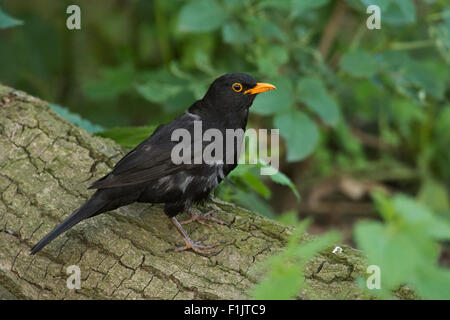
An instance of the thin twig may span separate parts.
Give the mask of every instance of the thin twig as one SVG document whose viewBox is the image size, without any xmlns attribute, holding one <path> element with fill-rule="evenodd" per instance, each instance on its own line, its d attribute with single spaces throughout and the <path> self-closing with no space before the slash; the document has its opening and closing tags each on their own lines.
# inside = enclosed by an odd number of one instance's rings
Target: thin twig
<svg viewBox="0 0 450 320">
<path fill-rule="evenodd" d="M 346 12 L 347 5 L 344 0 L 338 0 L 334 8 L 330 18 L 324 30 L 319 46 L 319 51 L 325 59 L 328 55 L 328 54 L 336 36 L 337 31 L 343 20 L 345 16 Z"/>
</svg>

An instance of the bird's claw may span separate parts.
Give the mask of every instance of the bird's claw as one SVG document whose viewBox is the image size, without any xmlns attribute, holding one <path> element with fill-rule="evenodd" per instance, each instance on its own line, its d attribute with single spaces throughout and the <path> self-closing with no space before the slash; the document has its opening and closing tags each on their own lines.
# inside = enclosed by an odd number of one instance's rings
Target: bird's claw
<svg viewBox="0 0 450 320">
<path fill-rule="evenodd" d="M 209 235 L 206 235 L 197 241 L 192 241 L 189 239 L 184 239 L 186 244 L 184 246 L 176 247 L 169 250 L 177 252 L 188 250 L 190 249 L 195 252 L 202 255 L 214 255 L 220 252 L 211 250 L 223 244 L 223 242 L 219 242 L 212 244 L 203 244 L 203 241 L 207 239 Z"/>
<path fill-rule="evenodd" d="M 212 214 L 216 211 L 212 210 L 211 210 L 206 213 L 200 215 L 192 211 L 188 211 L 189 215 L 190 213 L 190 218 L 184 221 L 180 222 L 182 225 L 191 223 L 192 222 L 196 221 L 199 223 L 209 227 L 214 228 L 214 226 L 206 222 L 206 221 L 210 221 L 221 225 L 225 225 L 230 228 L 230 224 L 220 219 L 213 217 Z"/>
</svg>

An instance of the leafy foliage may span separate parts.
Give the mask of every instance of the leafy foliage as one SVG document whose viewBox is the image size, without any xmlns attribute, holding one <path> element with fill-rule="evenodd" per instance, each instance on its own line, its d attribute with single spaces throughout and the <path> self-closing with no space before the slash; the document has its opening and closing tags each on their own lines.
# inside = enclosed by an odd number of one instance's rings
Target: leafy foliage
<svg viewBox="0 0 450 320">
<path fill-rule="evenodd" d="M 23 21 L 19 20 L 8 15 L 1 10 L 1 7 L 0 9 L 0 29 L 3 29 L 12 27 L 20 25 L 24 24 L 23 23 Z"/>
<path fill-rule="evenodd" d="M 306 77 L 299 81 L 298 86 L 298 91 L 299 99 L 309 107 L 321 117 L 324 122 L 330 125 L 335 125 L 339 119 L 339 109 L 336 103 L 329 95 L 322 81 L 318 78 Z"/>
<path fill-rule="evenodd" d="M 443 0 L 184 0 L 177 1 L 145 0 L 117 2 L 106 8 L 101 2 L 82 0 L 82 32 L 62 32 L 64 2 L 51 2 L 44 10 L 34 2 L 6 0 L 1 8 L 26 22 L 19 28 L 8 28 L 0 32 L 0 79 L 7 84 L 70 108 L 70 112 L 52 105 L 57 113 L 89 130 L 111 138 L 126 147 L 133 147 L 148 136 L 155 126 L 171 120 L 204 94 L 213 79 L 226 72 L 248 72 L 258 80 L 275 84 L 278 89 L 257 97 L 250 111 L 249 126 L 255 128 L 279 128 L 282 139 L 280 154 L 280 173 L 269 177 L 258 174 L 264 163 L 239 167 L 218 192 L 223 199 L 232 200 L 272 218 L 287 210 L 299 214 L 299 191 L 307 201 L 315 182 L 335 176 L 351 176 L 369 185 L 376 185 L 404 195 L 384 199 L 376 197 L 380 213 L 392 211 L 392 220 L 383 216 L 384 222 L 367 222 L 359 224 L 354 234 L 359 246 L 387 269 L 394 268 L 384 281 L 382 297 L 402 283 L 408 283 L 423 297 L 448 297 L 437 282 L 447 283 L 447 269 L 437 264 L 440 248 L 448 251 L 448 247 L 421 226 L 417 226 L 408 218 L 417 214 L 438 219 L 430 228 L 441 234 L 450 217 L 450 131 L 449 77 L 450 51 L 450 6 Z M 367 30 L 367 5 L 375 4 L 381 7 L 381 30 Z M 412 273 L 411 279 L 401 274 L 404 263 L 392 267 L 388 260 L 399 261 L 396 255 L 412 262 L 406 271 Z M 0 10 L 0 28 L 10 27 L 21 23 Z M 281 183 L 293 192 L 286 192 L 276 186 Z M 380 207 L 380 203 L 389 203 L 392 210 Z M 298 266 L 293 266 L 291 272 L 298 275 Z M 378 240 L 383 247 L 374 247 Z M 302 284 L 292 282 L 292 288 Z M 412 238 L 417 228 L 418 237 Z"/>
<path fill-rule="evenodd" d="M 358 245 L 369 257 L 369 264 L 380 266 L 381 274 L 381 289 L 379 293 L 382 297 L 391 297 L 391 292 L 406 284 L 412 287 L 419 296 L 426 299 L 450 299 L 450 270 L 438 266 L 439 248 L 438 241 L 448 241 L 450 237 L 450 222 L 441 218 L 425 207 L 408 197 L 399 195 L 389 198 L 377 192 L 374 197 L 378 209 L 385 223 L 369 221 L 359 222 L 355 228 L 355 238 Z"/>
<path fill-rule="evenodd" d="M 286 140 L 288 149 L 287 158 L 288 161 L 296 161 L 301 160 L 310 155 L 318 144 L 319 134 L 317 127 L 308 115 L 303 112 L 295 110 L 290 111 L 290 112 L 277 115 L 274 120 L 275 127 L 282 128 L 281 134 Z M 298 143 L 302 145 L 302 148 L 297 148 Z"/>
<path fill-rule="evenodd" d="M 266 201 L 273 195 L 267 184 L 267 180 L 271 181 L 277 184 L 290 188 L 298 202 L 300 198 L 297 188 L 294 184 L 286 175 L 272 167 L 260 159 L 257 159 L 257 164 L 250 164 L 240 165 L 229 174 L 227 183 L 220 185 L 219 194 L 225 200 L 237 202 L 245 207 L 249 207 L 258 212 L 268 217 L 275 219 L 277 215 Z M 272 169 L 272 175 L 261 175 L 261 168 Z"/>
<path fill-rule="evenodd" d="M 180 12 L 178 26 L 179 31 L 192 32 L 198 32 L 211 31 L 216 29 L 220 27 L 224 21 L 224 16 L 222 10 L 217 2 L 213 1 L 203 0 L 196 0 L 188 3 L 184 6 Z"/>
<path fill-rule="evenodd" d="M 262 267 L 268 270 L 264 279 L 257 285 L 253 288 L 252 297 L 258 300 L 285 300 L 295 298 L 300 292 L 303 287 L 306 286 L 304 272 L 305 263 L 325 249 L 338 242 L 340 237 L 338 233 L 331 232 L 307 241 L 301 239 L 309 223 L 308 219 L 303 222 L 297 225 L 295 230 L 289 239 L 288 243 L 282 252 L 261 262 Z"/>
<path fill-rule="evenodd" d="M 112 139 L 113 140 L 122 146 L 128 148 L 133 148 L 137 146 L 141 142 L 145 140 L 152 134 L 155 129 L 155 126 L 139 126 L 137 127 L 119 127 L 111 128 L 107 130 L 97 133 L 99 136 Z"/>
<path fill-rule="evenodd" d="M 276 174 L 269 175 L 270 179 L 274 182 L 281 185 L 289 187 L 294 194 L 297 200 L 300 200 L 300 195 L 295 185 L 286 175 L 281 172 L 277 170 Z M 269 165 L 260 160 L 259 159 L 258 166 L 258 167 L 263 168 L 269 168 Z"/>
<path fill-rule="evenodd" d="M 63 118 L 92 133 L 96 133 L 104 130 L 105 129 L 101 126 L 96 124 L 91 123 L 89 120 L 83 119 L 80 115 L 70 112 L 67 108 L 60 106 L 56 104 L 51 104 L 50 106 L 53 111 Z"/>
<path fill-rule="evenodd" d="M 341 68 L 349 74 L 354 77 L 369 78 L 373 76 L 377 71 L 377 63 L 374 56 L 369 53 L 365 51 L 350 51 L 343 56 L 341 62 Z"/>
</svg>

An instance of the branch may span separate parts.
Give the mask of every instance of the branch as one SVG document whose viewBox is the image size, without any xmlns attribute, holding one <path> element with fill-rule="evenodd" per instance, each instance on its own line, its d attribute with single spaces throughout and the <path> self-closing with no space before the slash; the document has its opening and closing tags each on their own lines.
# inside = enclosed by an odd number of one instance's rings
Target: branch
<svg viewBox="0 0 450 320">
<path fill-rule="evenodd" d="M 345 17 L 347 6 L 346 2 L 343 0 L 337 0 L 332 12 L 331 16 L 323 32 L 322 37 L 320 41 L 319 47 L 319 51 L 322 55 L 325 61 L 329 53 L 329 51 L 333 43 L 336 36 L 336 33 L 343 20 Z"/>
</svg>

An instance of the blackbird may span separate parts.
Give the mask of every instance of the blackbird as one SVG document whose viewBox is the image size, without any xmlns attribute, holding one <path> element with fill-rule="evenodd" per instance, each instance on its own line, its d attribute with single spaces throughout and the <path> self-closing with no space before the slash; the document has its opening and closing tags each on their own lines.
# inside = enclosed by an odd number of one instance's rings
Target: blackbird
<svg viewBox="0 0 450 320">
<path fill-rule="evenodd" d="M 178 142 L 172 140 L 172 133 L 177 129 L 185 129 L 192 135 L 194 131 L 194 122 L 201 122 L 203 130 L 217 129 L 225 136 L 227 129 L 245 129 L 247 122 L 249 109 L 258 93 L 276 89 L 273 85 L 266 83 L 257 83 L 252 76 L 241 73 L 230 73 L 217 78 L 211 85 L 203 98 L 193 103 L 186 112 L 169 123 L 159 126 L 152 135 L 123 157 L 115 166 L 111 172 L 93 183 L 88 189 L 97 189 L 90 199 L 51 231 L 32 248 L 31 254 L 35 254 L 58 236 L 83 220 L 97 215 L 135 202 L 154 203 L 164 203 L 164 211 L 184 240 L 185 245 L 173 249 L 179 251 L 190 249 L 200 254 L 207 254 L 220 244 L 204 244 L 200 241 L 192 241 L 181 225 L 195 221 L 208 225 L 206 220 L 221 224 L 227 224 L 212 216 L 210 212 L 198 215 L 190 207 L 209 198 L 210 193 L 237 165 L 237 155 L 233 156 L 235 161 L 200 162 L 174 163 L 172 156 L 172 150 Z M 174 216 L 185 211 L 191 218 L 180 223 Z M 224 145 L 224 158 L 228 151 Z M 243 141 L 235 141 L 235 146 Z M 204 141 L 200 147 L 205 148 Z"/>
</svg>

